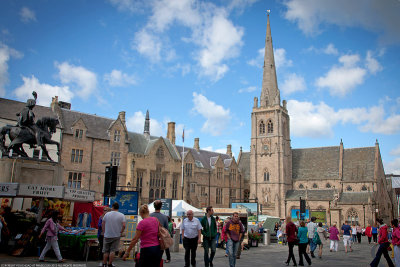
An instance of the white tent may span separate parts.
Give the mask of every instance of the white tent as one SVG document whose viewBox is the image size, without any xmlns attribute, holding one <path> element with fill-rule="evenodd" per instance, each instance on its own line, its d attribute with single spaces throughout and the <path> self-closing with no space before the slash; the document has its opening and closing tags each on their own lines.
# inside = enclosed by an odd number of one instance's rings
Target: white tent
<svg viewBox="0 0 400 267">
<path fill-rule="evenodd" d="M 192 210 L 194 212 L 195 216 L 199 213 L 204 214 L 204 211 L 193 206 L 182 200 L 172 200 L 172 217 L 180 217 L 186 215 L 186 213 L 188 210 Z M 150 213 L 154 212 L 155 211 L 153 203 L 155 203 L 153 202 L 149 204 L 148 203 Z"/>
</svg>

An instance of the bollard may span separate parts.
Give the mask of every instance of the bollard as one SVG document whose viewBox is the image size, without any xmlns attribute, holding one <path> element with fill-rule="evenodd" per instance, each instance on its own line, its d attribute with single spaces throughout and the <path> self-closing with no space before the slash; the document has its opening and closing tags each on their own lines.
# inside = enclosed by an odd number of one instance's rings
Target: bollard
<svg viewBox="0 0 400 267">
<path fill-rule="evenodd" d="M 174 242 L 171 248 L 170 247 L 170 252 L 179 252 L 180 235 L 180 229 L 175 229 L 175 233 L 173 237 Z"/>
<path fill-rule="evenodd" d="M 263 235 L 263 245 L 269 245 L 271 244 L 270 237 L 270 230 L 268 229 L 266 229 Z"/>
</svg>

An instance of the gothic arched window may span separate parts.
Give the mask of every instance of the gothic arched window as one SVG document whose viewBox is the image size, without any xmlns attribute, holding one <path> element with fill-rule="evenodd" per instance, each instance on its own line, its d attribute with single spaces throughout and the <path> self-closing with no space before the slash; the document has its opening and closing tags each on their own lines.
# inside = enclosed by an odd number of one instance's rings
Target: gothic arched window
<svg viewBox="0 0 400 267">
<path fill-rule="evenodd" d="M 247 188 L 245 191 L 244 189 L 244 199 L 245 203 L 247 201 L 249 201 L 250 192 Z"/>
<path fill-rule="evenodd" d="M 331 187 L 330 183 L 327 183 L 326 186 L 326 188 L 331 188 Z"/>
<path fill-rule="evenodd" d="M 152 189 L 150 189 L 149 194 L 149 201 L 150 203 L 154 201 L 154 190 Z"/>
<path fill-rule="evenodd" d="M 349 185 L 348 187 L 347 185 L 347 189 L 346 187 L 347 191 L 352 191 L 352 187 Z"/>
<path fill-rule="evenodd" d="M 273 133 L 273 124 L 271 120 L 268 120 L 268 126 L 267 124 L 268 128 L 268 133 Z"/>
<path fill-rule="evenodd" d="M 259 133 L 261 134 L 265 134 L 265 125 L 263 121 L 260 121 L 259 128 Z"/>
<path fill-rule="evenodd" d="M 264 182 L 265 182 L 269 181 L 270 175 L 267 169 L 265 169 L 264 172 Z"/>
<path fill-rule="evenodd" d="M 368 190 L 366 186 L 364 185 L 363 185 L 361 190 L 363 191 L 367 191 Z"/>
<path fill-rule="evenodd" d="M 165 189 L 162 189 L 161 192 L 161 198 L 165 198 Z"/>
<path fill-rule="evenodd" d="M 318 188 L 317 184 L 315 182 L 313 185 L 313 188 Z"/>
<path fill-rule="evenodd" d="M 351 225 L 353 224 L 358 225 L 358 220 L 359 220 L 357 211 L 356 211 L 352 208 L 350 208 L 347 213 L 347 223 Z"/>
<path fill-rule="evenodd" d="M 299 187 L 299 189 L 304 189 L 304 185 L 302 184 L 300 184 Z"/>
<path fill-rule="evenodd" d="M 159 189 L 156 189 L 155 194 L 155 199 L 159 199 L 160 198 L 159 193 Z"/>
</svg>

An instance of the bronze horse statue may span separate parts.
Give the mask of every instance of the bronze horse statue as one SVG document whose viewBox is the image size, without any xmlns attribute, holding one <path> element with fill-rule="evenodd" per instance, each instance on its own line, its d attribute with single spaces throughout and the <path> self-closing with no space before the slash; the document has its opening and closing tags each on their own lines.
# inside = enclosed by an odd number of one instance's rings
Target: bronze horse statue
<svg viewBox="0 0 400 267">
<path fill-rule="evenodd" d="M 11 126 L 8 125 L 1 128 L 0 133 L 0 150 L 3 155 L 9 155 L 10 150 L 22 157 L 28 157 L 28 156 L 23 147 L 23 143 L 28 144 L 32 147 L 37 144 L 37 140 L 35 134 L 31 129 L 27 127 Z M 36 126 L 39 128 L 42 144 L 41 146 L 42 150 L 50 161 L 53 161 L 49 155 L 46 148 L 46 144 L 53 144 L 57 145 L 57 156 L 60 152 L 60 145 L 58 142 L 51 140 L 52 134 L 56 132 L 56 127 L 59 123 L 59 119 L 48 117 L 44 117 L 36 121 Z M 8 147 L 5 144 L 5 140 L 7 133 L 11 142 Z"/>
</svg>

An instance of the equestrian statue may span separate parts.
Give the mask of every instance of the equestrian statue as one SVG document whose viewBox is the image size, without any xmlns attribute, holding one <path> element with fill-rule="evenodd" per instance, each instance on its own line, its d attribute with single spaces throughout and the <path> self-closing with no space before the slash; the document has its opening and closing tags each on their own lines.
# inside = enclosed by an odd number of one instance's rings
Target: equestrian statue
<svg viewBox="0 0 400 267">
<path fill-rule="evenodd" d="M 40 147 L 49 160 L 53 161 L 49 155 L 45 144 L 53 144 L 57 145 L 57 155 L 60 155 L 60 145 L 58 142 L 51 140 L 52 134 L 56 132 L 56 127 L 59 123 L 58 118 L 44 117 L 40 118 L 35 123 L 35 116 L 33 109 L 36 105 L 37 94 L 34 90 L 32 94 L 35 99 L 28 99 L 26 105 L 21 112 L 16 114 L 19 118 L 16 126 L 12 126 L 8 125 L 1 128 L 0 133 L 0 150 L 3 156 L 6 155 L 8 156 L 11 150 L 18 155 L 22 157 L 29 157 L 23 148 L 23 144 L 29 144 L 31 148 Z M 11 142 L 7 147 L 5 144 L 6 135 L 8 135 Z"/>
</svg>

